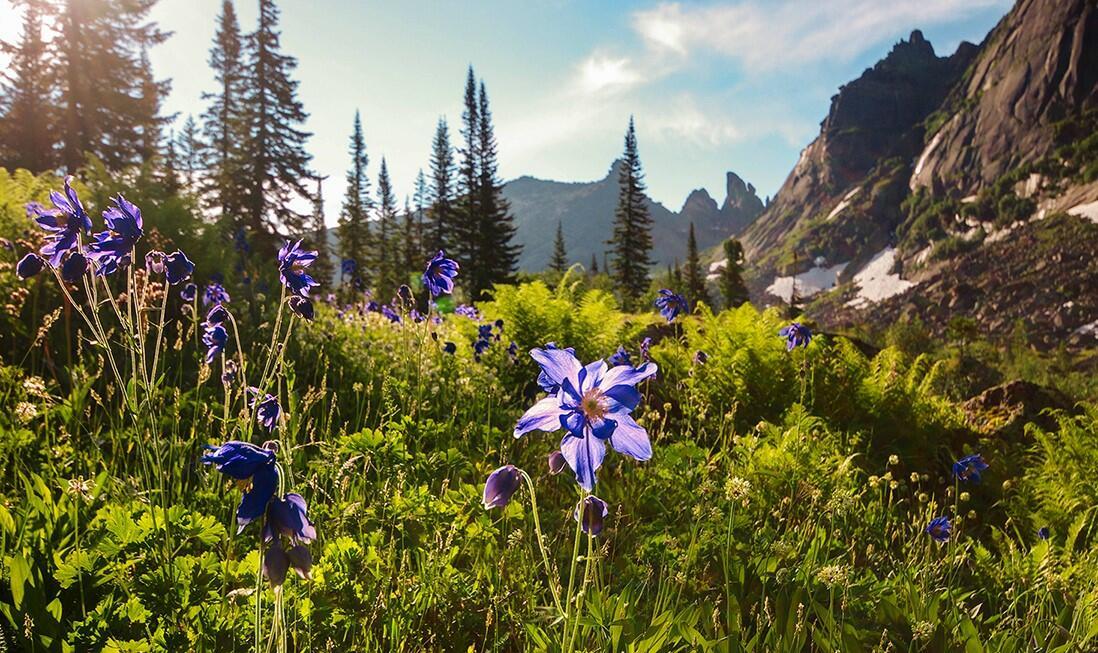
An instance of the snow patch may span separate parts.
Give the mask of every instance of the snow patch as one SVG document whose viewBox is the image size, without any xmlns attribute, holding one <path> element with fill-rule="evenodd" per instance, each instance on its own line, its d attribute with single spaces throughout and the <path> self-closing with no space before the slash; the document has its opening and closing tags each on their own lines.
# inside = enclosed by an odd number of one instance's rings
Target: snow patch
<svg viewBox="0 0 1098 653">
<path fill-rule="evenodd" d="M 929 157 L 940 143 L 944 129 L 940 129 L 935 135 L 927 146 L 920 155 L 908 186 L 914 191 L 917 187 L 916 178 L 920 175 Z"/>
<path fill-rule="evenodd" d="M 1098 201 L 1091 202 L 1077 205 L 1066 211 L 1071 215 L 1085 218 L 1093 222 L 1098 223 Z"/>
<path fill-rule="evenodd" d="M 849 263 L 845 262 L 829 267 L 814 267 L 803 273 L 794 276 L 776 277 L 771 285 L 767 288 L 767 292 L 788 302 L 792 300 L 795 280 L 796 286 L 796 293 L 799 298 L 807 298 L 834 287 L 837 283 L 837 278 Z"/>
<path fill-rule="evenodd" d="M 1084 325 L 1076 329 L 1074 333 L 1078 335 L 1085 336 L 1089 335 L 1098 338 L 1098 320 Z"/>
<path fill-rule="evenodd" d="M 895 266 L 896 258 L 896 251 L 894 247 L 887 247 L 875 255 L 855 276 L 852 282 L 860 288 L 856 297 L 847 302 L 847 306 L 856 308 L 863 307 L 871 303 L 875 303 L 904 292 L 916 284 L 902 279 L 892 271 Z"/>
<path fill-rule="evenodd" d="M 826 221 L 830 221 L 834 218 L 846 208 L 848 207 L 852 199 L 860 191 L 860 187 L 856 187 L 848 192 L 836 206 L 832 210 L 827 216 Z"/>
</svg>

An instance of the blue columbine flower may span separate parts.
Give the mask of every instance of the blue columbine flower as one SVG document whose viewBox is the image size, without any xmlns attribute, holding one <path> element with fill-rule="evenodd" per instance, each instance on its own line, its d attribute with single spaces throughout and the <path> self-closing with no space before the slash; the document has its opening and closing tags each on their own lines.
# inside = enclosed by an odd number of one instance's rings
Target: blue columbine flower
<svg viewBox="0 0 1098 653">
<path fill-rule="evenodd" d="M 388 319 L 393 323 L 397 323 L 401 322 L 401 318 L 399 314 L 392 309 L 389 305 L 381 305 L 380 310 L 381 314 Z"/>
<path fill-rule="evenodd" d="M 567 465 L 567 461 L 560 450 L 556 450 L 548 456 L 548 467 L 551 474 L 556 475 L 562 472 Z"/>
<path fill-rule="evenodd" d="M 980 454 L 976 453 L 965 457 L 955 462 L 952 467 L 953 473 L 958 480 L 978 482 L 981 480 L 982 472 L 989 467 Z"/>
<path fill-rule="evenodd" d="M 450 341 L 446 341 L 443 346 L 443 351 L 448 354 L 452 355 L 456 353 L 456 344 Z"/>
<path fill-rule="evenodd" d="M 549 377 L 544 370 L 540 370 L 537 380 L 537 384 L 548 394 L 554 394 L 559 390 L 560 384 Z M 559 349 L 555 342 L 547 342 L 544 348 L 546 350 L 555 350 Z M 574 356 L 575 352 L 574 348 L 565 348 L 563 351 Z"/>
<path fill-rule="evenodd" d="M 187 283 L 180 291 L 180 296 L 182 300 L 188 303 L 194 301 L 197 295 L 197 284 L 193 283 Z"/>
<path fill-rule="evenodd" d="M 703 365 L 707 363 L 709 358 L 707 353 L 701 350 L 695 352 L 693 360 L 695 364 L 699 365 Z"/>
<path fill-rule="evenodd" d="M 229 314 L 226 308 L 221 304 L 215 304 L 208 313 L 206 319 L 206 324 L 209 326 L 222 325 L 229 319 Z"/>
<path fill-rule="evenodd" d="M 492 325 L 488 324 L 483 324 L 478 327 L 478 338 L 483 340 L 487 340 L 491 339 L 492 335 Z"/>
<path fill-rule="evenodd" d="M 263 538 L 265 542 L 269 542 L 278 536 L 288 537 L 293 544 L 310 542 L 316 539 L 316 532 L 315 525 L 307 518 L 307 505 L 303 497 L 295 493 L 288 493 L 282 498 L 276 498 L 270 502 L 267 511 L 267 517 L 263 531 Z"/>
<path fill-rule="evenodd" d="M 423 284 L 432 297 L 453 292 L 454 284 L 453 280 L 458 274 L 459 266 L 456 261 L 446 258 L 444 251 L 440 250 L 428 263 L 422 277 Z"/>
<path fill-rule="evenodd" d="M 659 289 L 655 304 L 661 314 L 668 322 L 672 322 L 680 313 L 688 312 L 688 306 L 684 297 L 675 293 L 668 289 Z"/>
<path fill-rule="evenodd" d="M 623 365 L 631 365 L 631 359 L 629 353 L 625 350 L 623 346 L 619 345 L 618 350 L 607 359 L 607 364 L 612 367 Z"/>
<path fill-rule="evenodd" d="M 639 351 L 641 360 L 646 362 L 651 361 L 650 350 L 652 343 L 652 337 L 645 337 L 641 342 L 639 346 Z"/>
<path fill-rule="evenodd" d="M 189 279 L 194 271 L 194 265 L 181 250 L 177 250 L 171 254 L 167 255 L 164 262 L 166 279 L 170 285 L 177 285 Z M 226 293 L 226 302 L 228 301 Z"/>
<path fill-rule="evenodd" d="M 304 271 L 317 259 L 318 252 L 314 250 L 308 251 L 301 249 L 302 240 L 292 243 L 286 243 L 280 250 L 278 254 L 280 280 L 291 293 L 307 297 L 311 287 L 318 286 L 318 282 Z"/>
<path fill-rule="evenodd" d="M 207 325 L 202 340 L 203 344 L 208 348 L 205 361 L 209 364 L 219 355 L 223 352 L 228 342 L 228 334 L 225 328 L 220 324 Z"/>
<path fill-rule="evenodd" d="M 1039 528 L 1037 532 L 1037 536 L 1042 540 L 1048 540 L 1050 536 L 1050 530 L 1048 526 L 1044 526 Z"/>
<path fill-rule="evenodd" d="M 483 492 L 483 504 L 486 509 L 506 506 L 521 484 L 521 471 L 513 465 L 505 465 L 493 471 L 489 476 L 485 484 Z"/>
<path fill-rule="evenodd" d="M 812 334 L 809 328 L 798 322 L 794 322 L 779 331 L 779 335 L 787 339 L 787 350 L 792 351 L 795 347 L 800 346 L 805 349 L 811 341 Z"/>
<path fill-rule="evenodd" d="M 464 304 L 460 304 L 454 310 L 454 314 L 466 317 L 475 320 L 480 320 L 480 315 L 476 308 L 470 305 Z"/>
<path fill-rule="evenodd" d="M 257 421 L 261 424 L 269 431 L 273 431 L 277 426 L 281 413 L 281 409 L 276 398 L 269 394 L 263 393 L 258 387 L 249 387 L 248 392 L 251 397 L 250 405 L 256 412 Z"/>
<path fill-rule="evenodd" d="M 165 263 L 166 255 L 164 252 L 157 250 L 150 250 L 145 257 L 145 264 L 147 272 L 152 273 L 161 274 L 165 272 Z"/>
<path fill-rule="evenodd" d="M 94 239 L 88 248 L 90 258 L 98 264 L 97 274 L 112 274 L 120 268 L 129 265 L 132 251 L 136 244 L 143 234 L 143 222 L 140 209 L 120 195 L 111 199 L 113 206 L 102 213 L 108 230 L 94 234 Z"/>
<path fill-rule="evenodd" d="M 201 457 L 204 464 L 215 464 L 218 470 L 247 487 L 242 497 L 237 512 L 238 532 L 242 531 L 247 524 L 263 516 L 271 499 L 276 492 L 278 481 L 278 473 L 275 464 L 275 452 L 244 442 L 230 441 L 217 448 L 209 447 L 214 452 Z"/>
<path fill-rule="evenodd" d="M 288 303 L 291 311 L 295 314 L 307 320 L 313 320 L 315 316 L 314 306 L 311 300 L 305 297 L 295 295 L 290 298 Z"/>
<path fill-rule="evenodd" d="M 568 431 L 561 442 L 561 450 L 581 486 L 590 492 L 596 483 L 596 472 L 604 458 L 606 440 L 618 452 L 640 460 L 651 459 L 652 450 L 646 430 L 634 421 L 630 414 L 639 404 L 641 397 L 634 385 L 656 374 L 657 366 L 653 363 L 646 363 L 640 367 L 618 366 L 610 369 L 602 359 L 583 367 L 571 351 L 558 349 L 533 349 L 530 354 L 540 366 L 548 382 L 560 386 L 556 393 L 539 401 L 520 418 L 514 430 L 515 438 L 536 429 L 551 432 L 563 428 Z"/>
<path fill-rule="evenodd" d="M 78 251 L 72 251 L 65 259 L 61 266 L 61 276 L 64 281 L 74 283 L 84 275 L 88 268 L 88 261 L 84 254 Z"/>
<path fill-rule="evenodd" d="M 599 535 L 603 529 L 605 518 L 608 513 L 608 506 L 606 502 L 592 494 L 584 497 L 574 511 L 574 518 L 580 525 L 583 532 L 593 536 Z"/>
<path fill-rule="evenodd" d="M 64 194 L 54 191 L 50 193 L 50 198 L 55 208 L 48 209 L 35 202 L 29 203 L 26 207 L 28 215 L 32 215 L 35 222 L 47 232 L 46 244 L 39 253 L 55 268 L 59 266 L 65 254 L 78 249 L 81 231 L 86 233 L 92 228 L 92 222 L 71 185 L 73 177 L 69 176 L 64 179 Z"/>
<path fill-rule="evenodd" d="M 40 273 L 45 264 L 45 260 L 34 253 L 28 253 L 16 264 L 16 271 L 17 275 L 20 279 L 25 280 Z"/>
<path fill-rule="evenodd" d="M 357 271 L 357 263 L 354 259 L 348 258 L 344 258 L 341 262 L 341 276 L 346 277 L 353 277 Z"/>
<path fill-rule="evenodd" d="M 936 542 L 943 543 L 949 540 L 952 528 L 951 524 L 946 516 L 940 516 L 931 520 L 924 531 Z"/>
<path fill-rule="evenodd" d="M 205 288 L 203 296 L 203 305 L 217 304 L 222 303 L 229 303 L 231 298 L 221 283 L 212 280 Z"/>
</svg>

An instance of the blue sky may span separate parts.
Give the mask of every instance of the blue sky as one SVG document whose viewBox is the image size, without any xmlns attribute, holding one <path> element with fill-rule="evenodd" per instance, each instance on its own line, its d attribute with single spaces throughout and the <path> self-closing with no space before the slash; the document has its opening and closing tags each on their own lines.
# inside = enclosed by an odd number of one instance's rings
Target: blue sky
<svg viewBox="0 0 1098 653">
<path fill-rule="evenodd" d="M 346 146 L 355 109 L 361 110 L 373 177 L 384 154 L 400 195 L 410 192 L 417 169 L 426 168 L 435 122 L 446 115 L 456 139 L 466 67 L 471 63 L 488 87 L 499 141 L 501 173 L 507 179 L 526 174 L 558 180 L 588 180 L 602 177 L 620 151 L 627 117 L 634 113 L 651 195 L 676 211 L 692 188 L 705 187 L 721 201 L 725 170 L 734 170 L 766 195 L 773 194 L 815 133 L 838 86 L 857 76 L 915 28 L 921 29 L 940 55 L 952 52 L 961 40 L 979 42 L 1010 6 L 1009 0 L 735 0 L 692 3 L 550 0 L 452 2 L 345 0 L 281 0 L 283 47 L 299 61 L 300 96 L 308 112 L 314 168 L 330 176 L 325 189 L 329 222 L 337 217 L 347 159 Z M 196 115 L 202 111 L 201 93 L 214 85 L 206 61 L 221 0 L 160 0 L 152 17 L 175 35 L 150 54 L 158 76 L 174 80 L 167 110 Z M 0 37 L 10 38 L 17 27 L 9 1 L 0 0 Z M 243 30 L 251 30 L 256 16 L 255 1 L 236 2 Z"/>
</svg>

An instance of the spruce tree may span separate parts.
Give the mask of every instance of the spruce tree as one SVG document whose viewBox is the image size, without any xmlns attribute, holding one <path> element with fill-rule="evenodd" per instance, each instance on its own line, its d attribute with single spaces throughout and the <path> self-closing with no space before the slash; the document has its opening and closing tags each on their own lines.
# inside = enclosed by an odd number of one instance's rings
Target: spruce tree
<svg viewBox="0 0 1098 653">
<path fill-rule="evenodd" d="M 651 227 L 653 223 L 648 211 L 642 167 L 639 156 L 633 118 L 630 117 L 625 137 L 624 152 L 619 171 L 619 197 L 610 244 L 613 257 L 612 277 L 617 285 L 624 307 L 631 310 L 635 308 L 640 297 L 647 291 L 649 282 L 648 271 L 653 262 L 650 256 L 652 245 Z"/>
<path fill-rule="evenodd" d="M 219 210 L 221 219 L 226 222 L 238 219 L 243 212 L 247 190 L 246 180 L 242 176 L 241 145 L 246 141 L 246 127 L 244 105 L 245 81 L 244 46 L 233 2 L 224 0 L 217 21 L 217 29 L 209 55 L 208 63 L 215 76 L 218 88 L 212 93 L 204 93 L 202 98 L 211 102 L 202 115 L 203 131 L 208 148 L 204 163 L 206 193 L 209 207 Z"/>
<path fill-rule="evenodd" d="M 725 264 L 720 274 L 720 289 L 726 308 L 737 308 L 749 300 L 748 291 L 743 279 L 744 252 L 741 242 L 733 238 L 725 241 L 723 245 Z"/>
<path fill-rule="evenodd" d="M 463 270 L 473 271 L 480 228 L 480 215 L 478 203 L 480 199 L 479 177 L 479 138 L 480 124 L 476 82 L 473 69 L 469 66 L 465 90 L 461 133 L 464 140 L 464 147 L 460 149 L 461 159 L 458 170 L 458 202 L 449 240 L 452 257 L 459 261 Z M 463 274 L 460 278 L 471 291 L 479 285 L 472 274 Z M 484 263 L 476 260 L 475 265 L 479 266 Z"/>
<path fill-rule="evenodd" d="M 400 250 L 397 246 L 396 211 L 396 202 L 389 175 L 386 160 L 382 157 L 378 175 L 377 198 L 377 233 L 374 239 L 374 259 L 376 263 L 376 288 L 378 301 L 387 301 L 392 297 L 400 283 L 398 270 L 401 266 Z"/>
<path fill-rule="evenodd" d="M 448 127 L 445 119 L 440 118 L 435 133 L 430 164 L 431 180 L 428 199 L 429 205 L 428 253 L 433 254 L 440 250 L 449 250 L 456 237 L 453 231 L 455 225 L 454 202 L 453 194 L 455 174 L 453 152 L 449 139 Z"/>
<path fill-rule="evenodd" d="M 247 228 L 252 231 L 261 248 L 274 251 L 279 226 L 293 234 L 304 234 L 307 217 L 294 208 L 295 198 L 311 198 L 311 193 L 303 184 L 313 176 L 307 167 L 311 157 L 303 147 L 310 134 L 299 129 L 308 117 L 296 96 L 298 82 L 291 77 L 297 63 L 295 58 L 282 53 L 278 28 L 279 12 L 273 0 L 259 0 L 259 16 L 257 30 L 248 37 L 248 62 L 246 70 L 245 116 L 246 130 L 242 163 L 248 183 L 245 211 Z"/>
<path fill-rule="evenodd" d="M 691 222 L 689 226 L 685 275 L 685 297 L 691 310 L 700 303 L 709 304 L 710 300 L 706 288 L 706 277 L 700 263 L 695 234 L 694 222 Z"/>
<path fill-rule="evenodd" d="M 553 253 L 550 261 L 549 268 L 554 271 L 562 274 L 568 269 L 568 262 L 562 226 L 562 222 L 558 220 L 558 226 L 555 237 Z"/>
<path fill-rule="evenodd" d="M 177 195 L 181 190 L 179 170 L 179 160 L 176 148 L 176 137 L 174 132 L 170 132 L 166 144 L 161 173 L 161 182 L 167 195 L 172 196 Z"/>
<path fill-rule="evenodd" d="M 478 175 L 477 188 L 479 196 L 476 206 L 479 228 L 470 239 L 473 246 L 475 264 L 471 276 L 471 295 L 477 299 L 494 284 L 508 282 L 513 279 L 521 246 L 514 242 L 515 228 L 508 201 L 502 196 L 503 183 L 498 174 L 497 147 L 485 85 L 481 81 L 478 97 L 478 126 L 477 133 Z"/>
<path fill-rule="evenodd" d="M 348 150 L 351 157 L 351 164 L 346 173 L 346 188 L 338 226 L 340 258 L 353 260 L 356 265 L 358 279 L 364 283 L 370 282 L 371 252 L 370 214 L 373 204 L 370 194 L 370 183 L 367 175 L 368 157 L 359 113 L 356 111 Z"/>
<path fill-rule="evenodd" d="M 398 277 L 401 283 L 406 283 L 410 275 L 415 269 L 420 252 L 420 245 L 416 232 L 416 216 L 408 197 L 405 196 L 401 235 L 398 241 L 400 246 L 401 260 Z"/>
<path fill-rule="evenodd" d="M 594 253 L 592 253 L 590 265 L 589 270 L 590 275 L 597 275 L 599 272 L 599 268 L 598 263 L 596 257 Z"/>
<path fill-rule="evenodd" d="M 426 240 L 426 206 L 429 190 L 424 172 L 421 168 L 417 174 L 413 199 L 414 207 L 414 237 L 417 248 L 417 256 L 434 255 L 430 250 L 430 245 Z"/>
<path fill-rule="evenodd" d="M 192 116 L 188 116 L 179 134 L 176 138 L 176 168 L 184 186 L 190 193 L 199 190 L 199 177 L 204 166 L 204 157 L 205 149 L 200 136 L 197 125 Z"/>
<path fill-rule="evenodd" d="M 331 251 L 328 242 L 323 195 L 323 181 L 328 177 L 319 175 L 315 177 L 316 183 L 315 193 L 313 197 L 313 209 L 308 230 L 304 238 L 306 249 L 316 250 L 318 255 L 312 266 L 312 275 L 320 284 L 320 288 L 326 291 L 331 285 L 334 277 Z"/>
<path fill-rule="evenodd" d="M 48 8 L 42 0 L 24 0 L 16 4 L 23 7 L 23 25 L 19 43 L 0 42 L 0 52 L 11 58 L 5 70 L 0 73 L 0 166 L 10 169 L 23 168 L 36 174 L 53 168 L 57 161 L 55 124 L 57 119 L 51 94 L 51 68 L 47 52 L 48 44 L 43 38 L 43 17 Z"/>
</svg>

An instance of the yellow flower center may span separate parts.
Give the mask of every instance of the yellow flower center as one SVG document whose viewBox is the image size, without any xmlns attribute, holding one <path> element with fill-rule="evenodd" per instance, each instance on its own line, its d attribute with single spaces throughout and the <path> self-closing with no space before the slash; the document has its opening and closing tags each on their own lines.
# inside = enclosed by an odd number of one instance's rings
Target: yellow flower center
<svg viewBox="0 0 1098 653">
<path fill-rule="evenodd" d="M 588 421 L 592 421 L 601 419 L 606 415 L 608 407 L 603 395 L 598 388 L 592 388 L 583 395 L 580 406 L 583 413 Z"/>
</svg>

